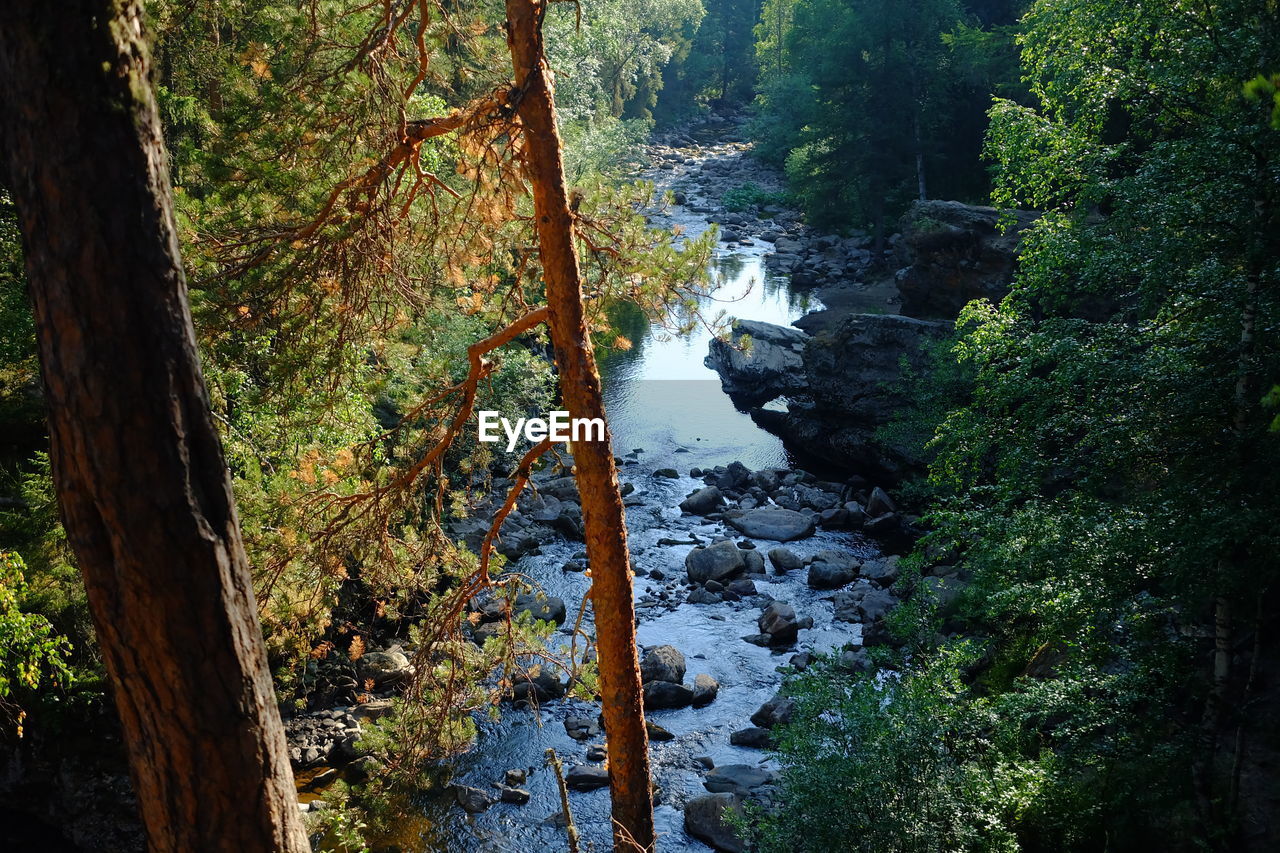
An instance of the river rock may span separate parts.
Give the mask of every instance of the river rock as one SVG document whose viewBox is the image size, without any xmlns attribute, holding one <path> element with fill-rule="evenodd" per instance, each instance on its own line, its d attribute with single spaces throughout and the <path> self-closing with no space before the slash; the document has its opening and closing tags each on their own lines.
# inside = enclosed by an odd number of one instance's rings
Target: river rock
<svg viewBox="0 0 1280 853">
<path fill-rule="evenodd" d="M 598 735 L 601 730 L 596 720 L 590 717 L 575 717 L 566 717 L 564 724 L 568 736 L 579 741 L 586 741 Z M 507 784 L 519 784 L 509 782 Z"/>
<path fill-rule="evenodd" d="M 720 594 L 711 592 L 701 587 L 690 592 L 686 599 L 689 604 L 716 604 L 721 603 L 724 599 Z"/>
<path fill-rule="evenodd" d="M 789 549 L 782 547 L 775 547 L 768 552 L 768 556 L 777 574 L 784 574 L 789 571 L 797 570 L 803 567 L 803 560 Z"/>
<path fill-rule="evenodd" d="M 745 567 L 743 552 L 731 541 L 726 540 L 704 548 L 694 548 L 686 557 L 685 564 L 690 583 L 705 583 L 710 580 L 719 581 L 740 574 Z"/>
<path fill-rule="evenodd" d="M 702 707 L 714 701 L 718 695 L 719 683 L 708 674 L 698 674 L 694 679 L 692 699 L 691 704 L 695 707 Z"/>
<path fill-rule="evenodd" d="M 530 792 L 524 789 L 506 786 L 500 786 L 500 799 L 502 802 L 520 805 L 528 803 L 531 797 Z"/>
<path fill-rule="evenodd" d="M 686 670 L 686 662 L 682 653 L 672 645 L 663 645 L 647 650 L 641 660 L 640 667 L 643 682 L 661 681 L 682 685 Z"/>
<path fill-rule="evenodd" d="M 729 340 L 712 339 L 704 363 L 720 375 L 723 390 L 736 402 L 746 405 L 760 405 L 777 397 L 802 391 L 805 386 L 805 374 L 801 354 L 808 336 L 798 329 L 749 320 L 737 319 L 733 323 Z"/>
<path fill-rule="evenodd" d="M 721 766 L 709 771 L 704 780 L 704 788 L 713 793 L 734 793 L 744 797 L 749 795 L 752 791 L 772 783 L 775 777 L 772 772 L 756 766 L 743 764 L 735 764 Z"/>
<path fill-rule="evenodd" d="M 485 811 L 497 801 L 491 794 L 480 789 L 458 784 L 452 786 L 456 801 L 468 813 L 475 814 Z"/>
<path fill-rule="evenodd" d="M 529 612 L 534 619 L 562 625 L 566 618 L 566 604 L 561 598 L 535 593 L 527 593 L 516 597 L 513 607 L 514 613 Z"/>
<path fill-rule="evenodd" d="M 522 674 L 516 674 L 511 694 L 516 701 L 535 701 L 539 703 L 563 697 L 565 693 L 565 687 L 553 668 L 535 665 Z"/>
<path fill-rule="evenodd" d="M 714 511 L 725 504 L 723 495 L 719 488 L 712 486 L 708 486 L 694 492 L 679 504 L 680 509 L 691 514 L 704 515 Z"/>
<path fill-rule="evenodd" d="M 751 722 L 758 727 L 769 729 L 790 723 L 795 707 L 795 700 L 789 697 L 784 697 L 779 694 L 764 703 L 750 718 Z"/>
<path fill-rule="evenodd" d="M 575 765 L 566 772 L 565 779 L 567 786 L 576 790 L 591 790 L 610 785 L 609 773 L 606 767 L 599 765 Z"/>
<path fill-rule="evenodd" d="M 730 820 L 728 815 L 740 813 L 742 799 L 734 793 L 718 793 L 692 798 L 684 806 L 684 826 L 688 833 L 721 853 L 745 853 L 746 847 Z"/>
<path fill-rule="evenodd" d="M 644 706 L 646 710 L 652 710 L 673 709 L 686 707 L 692 704 L 694 693 L 688 686 L 664 681 L 651 681 L 643 685 L 643 692 Z"/>
<path fill-rule="evenodd" d="M 799 628 L 796 611 L 791 605 L 784 602 L 775 600 L 766 607 L 757 621 L 760 631 L 769 636 L 771 645 L 788 645 L 795 642 L 798 636 Z"/>
<path fill-rule="evenodd" d="M 839 621 L 871 623 L 880 620 L 896 604 L 896 600 L 888 590 L 863 584 L 853 589 L 837 593 L 832 599 L 835 609 L 834 620 Z"/>
<path fill-rule="evenodd" d="M 411 665 L 406 655 L 399 650 L 365 652 L 357 661 L 357 670 L 361 681 L 372 680 L 376 689 L 400 681 L 411 671 Z"/>
<path fill-rule="evenodd" d="M 730 744 L 749 748 L 762 749 L 769 748 L 772 744 L 773 740 L 771 732 L 767 729 L 755 725 L 738 731 L 732 732 L 730 736 Z"/>
<path fill-rule="evenodd" d="M 790 541 L 805 538 L 813 534 L 816 526 L 813 517 L 796 511 L 775 507 L 764 507 L 748 511 L 737 517 L 725 519 L 729 524 L 744 534 L 753 538 L 780 541 Z"/>
<path fill-rule="evenodd" d="M 828 549 L 820 552 L 810 564 L 807 583 L 811 589 L 834 589 L 852 582 L 858 575 L 858 561 L 851 555 L 838 551 Z"/>
</svg>

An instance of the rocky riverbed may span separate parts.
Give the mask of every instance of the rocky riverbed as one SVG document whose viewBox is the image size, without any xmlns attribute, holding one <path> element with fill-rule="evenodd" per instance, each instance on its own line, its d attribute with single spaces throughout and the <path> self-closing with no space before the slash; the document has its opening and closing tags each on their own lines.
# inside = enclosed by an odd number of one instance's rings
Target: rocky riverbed
<svg viewBox="0 0 1280 853">
<path fill-rule="evenodd" d="M 864 646 L 888 640 L 884 617 L 897 603 L 897 560 L 919 533 L 917 519 L 900 512 L 884 489 L 911 463 L 877 442 L 874 433 L 901 402 L 891 389 L 903 362 L 920 363 L 927 343 L 946 331 L 946 319 L 901 316 L 901 304 L 919 305 L 924 269 L 953 271 L 951 302 L 978 287 L 996 294 L 1013 266 L 1000 261 L 1011 250 L 986 211 L 942 202 L 913 209 L 885 253 L 874 253 L 869 235 L 818 235 L 778 202 L 779 176 L 753 159 L 736 122 L 720 118 L 653 142 L 647 176 L 677 201 L 651 220 L 692 234 L 719 225 L 716 273 L 727 269 L 769 298 L 754 303 L 735 290 L 725 308 L 740 317 L 729 336 L 671 345 L 655 330 L 635 347 L 649 362 L 622 370 L 606 364 L 606 393 L 627 510 L 662 851 L 742 849 L 723 813 L 747 799 L 768 803 L 776 769 L 765 750 L 791 709 L 781 692 L 786 674 L 804 669 L 814 653 L 834 653 L 851 672 L 871 667 Z M 575 822 L 589 844 L 609 846 L 609 782 L 598 705 L 567 697 L 567 681 L 548 655 L 517 685 L 500 720 L 480 719 L 478 743 L 452 767 L 453 782 L 396 841 L 399 850 L 496 850 L 559 849 L 564 821 L 555 779 L 542 758 L 552 748 L 565 764 Z M 590 584 L 575 483 L 565 470 L 541 470 L 504 524 L 498 548 L 532 586 L 513 606 L 560 627 L 551 649 L 567 638 Z M 407 649 L 371 649 L 335 677 L 374 685 L 374 701 L 363 706 L 326 708 L 288 721 L 293 757 L 305 790 L 319 789 L 341 772 L 356 780 L 378 771 L 357 749 L 364 721 L 391 710 L 387 700 L 410 670 Z M 666 410 L 678 382 L 645 397 L 633 389 L 654 375 L 708 386 L 700 345 L 723 390 L 697 388 L 695 409 L 727 396 L 756 422 L 788 440 L 801 454 L 789 454 L 761 429 L 737 422 L 727 429 L 672 429 Z M 508 482 L 500 479 L 453 535 L 475 549 Z M 499 629 L 505 614 L 493 601 L 473 601 L 472 634 L 478 644 Z M 927 580 L 935 597 L 953 596 L 962 582 L 944 567 Z M 751 305 L 770 312 L 768 322 L 747 316 Z M 587 603 L 582 627 L 590 634 L 595 617 Z M 703 426 L 684 400 L 681 418 Z M 656 447 L 627 446 L 651 437 Z"/>
</svg>

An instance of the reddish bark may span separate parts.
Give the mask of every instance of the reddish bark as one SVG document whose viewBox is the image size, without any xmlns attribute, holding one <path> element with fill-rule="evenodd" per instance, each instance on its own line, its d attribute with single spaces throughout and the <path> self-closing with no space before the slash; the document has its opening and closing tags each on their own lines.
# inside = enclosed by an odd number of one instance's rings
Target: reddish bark
<svg viewBox="0 0 1280 853">
<path fill-rule="evenodd" d="M 177 243 L 166 158 L 149 72 L 141 3 L 136 0 L 13 0 L 0 27 L 0 151 L 18 209 L 35 312 L 49 421 L 53 468 L 66 530 L 81 567 L 94 623 L 129 749 L 131 772 L 152 851 L 307 851 L 231 490 L 201 373 Z"/>
<path fill-rule="evenodd" d="M 575 472 L 581 498 L 586 545 L 592 572 L 592 589 L 604 719 L 607 736 L 616 851 L 652 850 L 654 834 L 647 731 L 644 724 L 641 683 L 635 637 L 635 615 L 623 507 L 607 428 L 604 442 L 583 442 L 574 446 Z M 581 275 L 573 237 L 573 218 L 566 189 L 551 77 L 544 55 L 542 29 L 546 0 L 507 0 L 508 41 L 514 67 L 519 118 L 523 126 L 524 166 L 531 185 L 549 313 L 548 319 L 564 403 L 573 418 L 604 418 L 601 385 L 584 316 Z"/>
</svg>

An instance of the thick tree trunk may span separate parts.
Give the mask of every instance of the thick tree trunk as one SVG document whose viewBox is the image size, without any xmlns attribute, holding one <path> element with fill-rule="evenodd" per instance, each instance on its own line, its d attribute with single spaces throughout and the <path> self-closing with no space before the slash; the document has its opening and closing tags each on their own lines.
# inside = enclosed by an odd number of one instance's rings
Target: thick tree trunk
<svg viewBox="0 0 1280 853">
<path fill-rule="evenodd" d="M 176 238 L 164 147 L 148 72 L 149 58 L 138 0 L 14 0 L 0 23 L 0 150 L 20 216 L 37 325 L 56 483 L 66 529 L 82 570 L 100 645 L 129 747 L 132 774 L 151 849 L 158 851 L 306 851 L 309 847 L 302 827 L 227 473 L 200 370 Z"/>
<path fill-rule="evenodd" d="M 596 620 L 598 656 L 611 781 L 615 850 L 652 850 L 654 837 L 647 731 L 644 724 L 641 683 L 635 640 L 635 615 L 623 509 L 608 431 L 603 442 L 582 442 L 573 448 L 592 578 L 592 598 Z M 600 381 L 584 317 L 580 270 L 572 235 L 573 222 L 568 203 L 554 105 L 552 83 L 543 52 L 542 23 L 547 0 L 507 0 L 508 37 L 519 95 L 518 113 L 524 128 L 525 165 L 532 187 L 549 313 L 549 321 L 563 399 L 572 417 L 604 418 Z"/>
</svg>

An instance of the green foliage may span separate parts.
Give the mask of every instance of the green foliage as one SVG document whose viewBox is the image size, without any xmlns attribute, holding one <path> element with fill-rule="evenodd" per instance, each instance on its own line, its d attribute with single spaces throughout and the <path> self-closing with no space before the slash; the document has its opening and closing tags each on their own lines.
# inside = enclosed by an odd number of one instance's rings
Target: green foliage
<svg viewBox="0 0 1280 853">
<path fill-rule="evenodd" d="M 753 183 L 749 182 L 732 188 L 723 194 L 722 202 L 726 209 L 732 212 L 740 212 L 751 207 L 763 208 L 772 205 L 780 205 L 786 203 L 786 197 L 784 193 L 766 191 Z"/>
<path fill-rule="evenodd" d="M 988 178 L 979 163 L 980 143 L 991 92 L 1022 96 L 1013 40 L 1015 8 L 1000 3 L 997 8 L 954 0 L 917 0 L 907 3 L 878 0 L 768 0 L 755 30 L 760 78 L 752 131 L 762 157 L 785 166 L 791 188 L 815 224 L 837 229 L 870 225 L 882 234 L 886 221 L 923 190 L 939 198 L 984 196 Z"/>
<path fill-rule="evenodd" d="M 992 729 L 997 720 L 988 703 L 968 697 L 956 670 L 964 652 L 946 652 L 899 675 L 847 677 L 828 660 L 800 674 L 789 689 L 797 701 L 792 723 L 783 729 L 777 753 L 782 766 L 780 789 L 783 807 L 763 819 L 755 838 L 761 853 L 824 853 L 833 849 L 885 853 L 893 851 L 1009 851 L 1019 849 L 1011 825 L 1043 783 L 1044 770 L 1034 762 L 1015 762 L 992 746 Z"/>
<path fill-rule="evenodd" d="M 760 0 L 703 0 L 705 15 L 697 26 L 687 32 L 688 47 L 674 54 L 664 73 L 664 87 L 658 102 L 657 116 L 661 122 L 668 123 L 691 115 L 710 105 L 739 105 L 749 102 L 753 92 L 756 75 L 752 28 L 760 12 Z"/>
<path fill-rule="evenodd" d="M 68 662 L 70 646 L 66 639 L 57 635 L 48 621 L 40 615 L 23 611 L 19 605 L 27 590 L 22 559 L 14 552 L 0 551 L 0 710 L 9 725 L 15 726 L 17 735 L 22 736 L 25 713 L 16 702 L 32 693 L 43 683 L 67 687 L 73 678 Z"/>
</svg>

